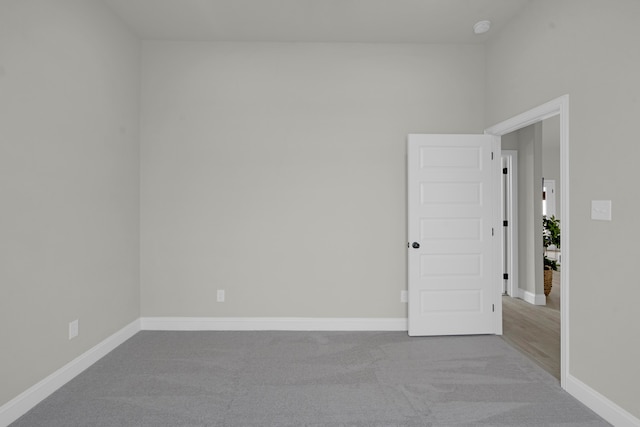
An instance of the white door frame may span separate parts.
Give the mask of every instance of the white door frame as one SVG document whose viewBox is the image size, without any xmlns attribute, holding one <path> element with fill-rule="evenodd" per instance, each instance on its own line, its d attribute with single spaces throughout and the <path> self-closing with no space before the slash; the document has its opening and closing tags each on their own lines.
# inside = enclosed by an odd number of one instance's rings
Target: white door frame
<svg viewBox="0 0 640 427">
<path fill-rule="evenodd" d="M 518 152 L 515 150 L 502 150 L 501 155 L 506 161 L 506 166 L 508 171 L 507 176 L 509 183 L 508 187 L 509 193 L 507 197 L 508 204 L 507 208 L 508 216 L 504 219 L 508 221 L 508 226 L 505 232 L 507 233 L 506 240 L 508 243 L 503 249 L 503 251 L 509 251 L 508 258 L 508 263 L 504 272 L 509 273 L 508 286 L 508 295 L 513 298 L 518 297 L 519 293 L 518 248 L 518 198 L 517 159 Z M 506 256 L 503 255 L 503 261 Z"/>
<path fill-rule="evenodd" d="M 485 130 L 486 134 L 501 136 L 516 131 L 532 124 L 537 123 L 554 116 L 559 116 L 560 122 L 560 163 L 561 191 L 560 202 L 562 209 L 560 218 L 562 226 L 561 245 L 563 252 L 563 262 L 561 272 L 561 287 L 560 291 L 561 297 L 561 353 L 560 357 L 561 363 L 560 383 L 562 388 L 566 390 L 569 367 L 569 326 L 570 254 L 569 192 L 570 188 L 569 171 L 569 95 L 565 95 L 490 127 Z"/>
</svg>

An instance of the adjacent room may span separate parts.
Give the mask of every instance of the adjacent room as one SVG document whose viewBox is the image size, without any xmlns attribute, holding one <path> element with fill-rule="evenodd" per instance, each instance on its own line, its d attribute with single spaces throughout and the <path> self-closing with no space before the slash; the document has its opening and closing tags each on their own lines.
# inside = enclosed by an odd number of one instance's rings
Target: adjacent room
<svg viewBox="0 0 640 427">
<path fill-rule="evenodd" d="M 640 227 L 636 219 L 639 146 L 635 123 L 640 115 L 639 1 L 635 0 L 90 0 L 0 0 L 0 425 L 39 413 L 56 425 L 198 425 L 373 425 L 577 423 L 592 425 L 640 426 L 640 321 L 637 261 Z M 410 134 L 484 134 L 486 130 L 537 124 L 510 122 L 523 114 L 554 121 L 562 138 L 554 171 L 557 216 L 562 219 L 561 260 L 555 291 L 562 294 L 561 354 L 550 376 L 496 333 L 468 336 L 408 337 L 408 256 L 407 141 Z M 523 282 L 509 295 L 532 307 L 546 296 Z M 216 419 L 199 393 L 215 382 Z M 561 98 L 561 108 L 547 117 L 538 109 Z M 99 400 L 104 414 L 121 413 L 121 418 L 93 418 Z M 64 405 L 75 396 L 85 397 L 71 414 Z M 502 282 L 493 308 L 502 320 Z M 35 418 L 23 418 L 19 425 L 39 425 Z M 276 387 L 290 387 L 287 401 Z"/>
<path fill-rule="evenodd" d="M 503 200 L 505 240 L 504 249 L 505 277 L 503 303 L 503 338 L 523 352 L 558 379 L 562 379 L 561 366 L 561 246 L 562 225 L 559 220 L 561 216 L 560 177 L 560 121 L 557 115 L 503 136 L 501 142 L 503 165 Z"/>
</svg>

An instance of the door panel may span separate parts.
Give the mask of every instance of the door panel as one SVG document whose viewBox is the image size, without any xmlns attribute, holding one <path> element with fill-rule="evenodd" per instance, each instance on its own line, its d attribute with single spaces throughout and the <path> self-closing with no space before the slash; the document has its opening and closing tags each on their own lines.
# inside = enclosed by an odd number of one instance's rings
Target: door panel
<svg viewBox="0 0 640 427">
<path fill-rule="evenodd" d="M 543 215 L 546 215 L 547 217 L 556 216 L 556 184 L 555 180 L 543 179 Z"/>
<path fill-rule="evenodd" d="M 500 229 L 496 227 L 500 206 L 500 159 L 491 152 L 499 153 L 499 138 L 486 135 L 410 135 L 408 145 L 408 228 L 410 245 L 408 250 L 409 306 L 409 335 L 447 335 L 501 333 L 501 286 Z"/>
</svg>

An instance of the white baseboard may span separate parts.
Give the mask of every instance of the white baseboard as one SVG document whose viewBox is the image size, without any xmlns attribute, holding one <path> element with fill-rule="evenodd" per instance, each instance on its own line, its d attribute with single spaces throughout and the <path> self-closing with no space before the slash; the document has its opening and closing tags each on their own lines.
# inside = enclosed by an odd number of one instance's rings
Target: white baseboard
<svg viewBox="0 0 640 427">
<path fill-rule="evenodd" d="M 546 296 L 543 294 L 535 294 L 531 292 L 522 289 L 518 289 L 518 297 L 528 303 L 535 305 L 546 305 Z"/>
<path fill-rule="evenodd" d="M 62 367 L 0 407 L 0 426 L 7 426 L 16 420 L 61 387 L 134 335 L 140 330 L 140 321 L 137 319 Z"/>
<path fill-rule="evenodd" d="M 407 318 L 252 318 L 212 318 L 172 317 L 142 317 L 141 322 L 141 330 L 188 331 L 408 331 Z"/>
<path fill-rule="evenodd" d="M 571 375 L 568 375 L 565 383 L 565 390 L 611 424 L 617 427 L 640 427 L 640 420 L 619 406 L 608 399 L 604 396 Z"/>
</svg>

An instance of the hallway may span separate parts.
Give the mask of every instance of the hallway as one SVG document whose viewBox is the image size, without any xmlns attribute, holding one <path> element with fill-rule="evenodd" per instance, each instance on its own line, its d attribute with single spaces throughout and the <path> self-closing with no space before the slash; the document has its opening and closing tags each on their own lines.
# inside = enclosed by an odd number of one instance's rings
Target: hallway
<svg viewBox="0 0 640 427">
<path fill-rule="evenodd" d="M 560 380 L 560 271 L 555 271 L 553 275 L 553 284 L 552 289 L 548 297 L 546 306 L 535 306 L 520 299 L 503 296 L 503 339 L 508 343 L 531 359 L 548 372 Z"/>
</svg>

